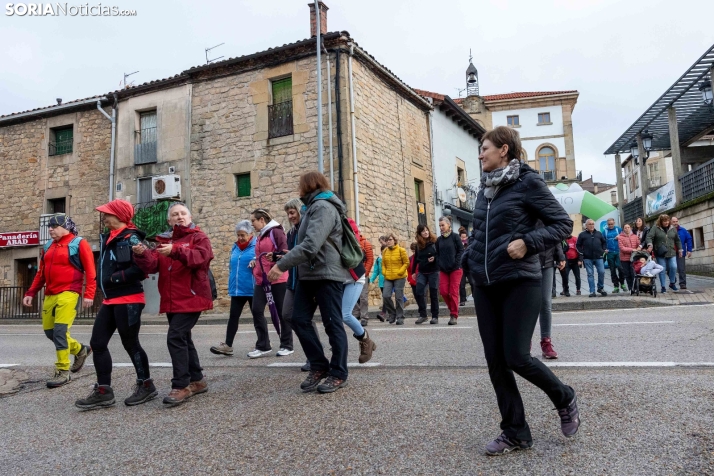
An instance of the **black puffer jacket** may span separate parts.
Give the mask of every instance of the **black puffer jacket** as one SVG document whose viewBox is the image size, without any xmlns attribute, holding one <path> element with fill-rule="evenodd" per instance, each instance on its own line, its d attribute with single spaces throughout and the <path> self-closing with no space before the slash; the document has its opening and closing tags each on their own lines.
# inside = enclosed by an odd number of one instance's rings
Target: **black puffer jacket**
<svg viewBox="0 0 714 476">
<path fill-rule="evenodd" d="M 559 263 L 566 260 L 562 247 L 562 242 L 557 245 L 553 247 L 550 247 L 543 251 L 539 253 L 539 257 L 541 265 L 541 268 L 547 268 L 556 267 L 556 263 Z M 543 224 L 539 221 L 536 228 L 543 228 Z"/>
<path fill-rule="evenodd" d="M 511 280 L 541 280 L 542 273 L 538 253 L 554 247 L 570 234 L 573 223 L 563 208 L 550 191 L 541 177 L 526 164 L 522 164 L 519 178 L 513 183 L 502 187 L 491 201 L 485 198 L 483 191 L 479 192 L 474 211 L 474 221 L 473 240 L 464 254 L 464 259 L 468 261 L 468 267 L 477 286 L 484 286 Z M 527 247 L 527 254 L 521 259 L 515 260 L 510 257 L 507 251 L 508 244 L 517 239 L 523 239 Z M 536 230 L 536 224 L 539 219 L 543 222 L 544 227 Z"/>
<path fill-rule="evenodd" d="M 581 259 L 587 259 L 591 260 L 602 259 L 605 253 L 607 253 L 607 243 L 601 232 L 595 229 L 592 233 L 586 230 L 581 232 L 577 239 L 576 248 L 579 253 Z"/>
<path fill-rule="evenodd" d="M 147 277 L 134 261 L 132 247 L 145 238 L 146 234 L 138 229 L 125 228 L 107 244 L 110 234 L 101 234 L 99 263 L 97 274 L 97 282 L 106 299 L 136 294 L 143 292 L 142 281 Z"/>
<path fill-rule="evenodd" d="M 435 243 L 428 242 L 423 250 L 421 250 L 417 247 L 414 257 L 412 268 L 409 274 L 415 274 L 418 266 L 419 273 L 426 274 L 434 273 L 439 271 L 438 262 L 438 254 Z M 436 258 L 431 262 L 427 261 L 431 257 Z"/>
</svg>

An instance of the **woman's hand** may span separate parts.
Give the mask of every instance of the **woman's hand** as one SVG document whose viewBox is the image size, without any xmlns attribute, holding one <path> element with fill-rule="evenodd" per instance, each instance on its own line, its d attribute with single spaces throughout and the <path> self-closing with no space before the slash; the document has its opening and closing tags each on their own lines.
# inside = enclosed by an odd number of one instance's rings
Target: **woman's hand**
<svg viewBox="0 0 714 476">
<path fill-rule="evenodd" d="M 507 251 L 509 255 L 512 259 L 520 259 L 524 257 L 527 251 L 527 247 L 523 239 L 518 239 L 511 242 L 508 246 Z"/>
<path fill-rule="evenodd" d="M 417 279 L 417 274 L 413 274 L 411 275 L 412 279 L 412 280 L 416 281 Z"/>
<path fill-rule="evenodd" d="M 132 247 L 132 250 L 134 254 L 138 255 L 142 255 L 146 249 L 146 247 L 142 244 L 141 243 Z"/>
<path fill-rule="evenodd" d="M 429 257 L 428 260 L 429 263 L 434 262 L 435 258 L 436 257 L 431 256 L 433 257 Z"/>
<path fill-rule="evenodd" d="M 560 261 L 558 265 L 558 269 L 562 271 L 565 267 L 566 263 L 566 261 Z"/>
<path fill-rule="evenodd" d="M 255 260 L 251 260 L 248 265 L 249 269 L 250 267 L 251 269 L 255 267 L 256 263 L 256 261 Z"/>
</svg>

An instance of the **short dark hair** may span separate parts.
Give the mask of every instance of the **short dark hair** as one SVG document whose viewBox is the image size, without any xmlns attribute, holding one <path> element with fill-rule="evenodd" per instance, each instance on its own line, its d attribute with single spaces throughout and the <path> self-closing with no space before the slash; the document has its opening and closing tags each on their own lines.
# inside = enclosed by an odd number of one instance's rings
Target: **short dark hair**
<svg viewBox="0 0 714 476">
<path fill-rule="evenodd" d="M 487 132 L 483 136 L 481 142 L 482 143 L 487 140 L 494 144 L 495 147 L 500 148 L 504 145 L 508 145 L 508 152 L 507 152 L 509 161 L 515 158 L 516 159 L 521 160 L 522 154 L 522 149 L 520 137 L 518 131 L 510 127 L 504 126 L 499 126 Z"/>
<path fill-rule="evenodd" d="M 417 248 L 417 244 L 416 242 L 412 242 L 410 246 L 410 250 L 413 252 L 415 252 Z"/>
<path fill-rule="evenodd" d="M 299 193 L 301 197 L 305 196 L 312 193 L 317 190 L 325 191 L 329 189 L 329 184 L 325 176 L 317 171 L 311 171 L 300 176 L 299 183 Z"/>
</svg>

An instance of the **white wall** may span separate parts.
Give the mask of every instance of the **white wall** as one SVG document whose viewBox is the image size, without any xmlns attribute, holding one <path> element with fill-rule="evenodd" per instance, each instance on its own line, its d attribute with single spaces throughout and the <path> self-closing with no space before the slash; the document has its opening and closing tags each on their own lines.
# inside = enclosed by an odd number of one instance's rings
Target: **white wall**
<svg viewBox="0 0 714 476">
<path fill-rule="evenodd" d="M 432 114 L 434 166 L 434 181 L 437 191 L 435 195 L 435 210 L 436 220 L 445 213 L 437 196 L 440 194 L 445 202 L 454 203 L 452 198 L 456 196 L 454 185 L 457 180 L 456 158 L 461 159 L 465 164 L 467 182 L 477 186 L 480 179 L 479 164 L 478 158 L 480 145 L 479 141 L 446 116 L 444 112 L 437 109 Z M 458 220 L 454 219 L 454 226 L 458 229 Z M 438 222 L 435 224 L 438 230 Z"/>
<path fill-rule="evenodd" d="M 520 126 L 516 128 L 522 140 L 522 144 L 527 156 L 527 160 L 536 160 L 536 150 L 544 143 L 552 144 L 556 149 L 557 157 L 565 157 L 565 148 L 564 137 L 558 137 L 545 139 L 523 140 L 532 137 L 555 136 L 564 136 L 562 110 L 562 106 L 547 106 L 534 108 L 508 110 L 492 112 L 492 122 L 494 127 L 501 125 L 507 126 L 507 116 L 518 115 Z M 550 112 L 551 125 L 538 125 L 538 113 Z"/>
</svg>

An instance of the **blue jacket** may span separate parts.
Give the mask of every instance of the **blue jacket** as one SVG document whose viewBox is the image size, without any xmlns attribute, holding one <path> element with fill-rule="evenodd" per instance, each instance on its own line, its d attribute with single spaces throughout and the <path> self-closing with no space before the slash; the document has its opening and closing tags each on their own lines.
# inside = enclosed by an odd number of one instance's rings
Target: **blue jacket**
<svg viewBox="0 0 714 476">
<path fill-rule="evenodd" d="M 229 274 L 228 293 L 230 297 L 239 296 L 253 296 L 254 282 L 253 271 L 248 266 L 251 261 L 255 259 L 255 248 L 256 242 L 255 238 L 251 238 L 249 245 L 245 250 L 241 250 L 235 242 L 232 248 L 229 267 Z"/>
<path fill-rule="evenodd" d="M 678 226 L 677 229 L 682 245 L 683 251 L 685 254 L 693 251 L 693 240 L 691 235 L 683 226 Z"/>
<path fill-rule="evenodd" d="M 368 280 L 373 283 L 378 276 L 378 283 L 380 288 L 384 287 L 384 276 L 382 272 L 382 257 L 378 256 L 375 261 L 370 279 Z"/>
<path fill-rule="evenodd" d="M 619 227 L 615 226 L 612 230 L 607 227 L 603 230 L 603 235 L 606 240 L 607 244 L 607 249 L 608 253 L 619 253 L 619 245 L 617 237 L 623 230 Z"/>
</svg>

